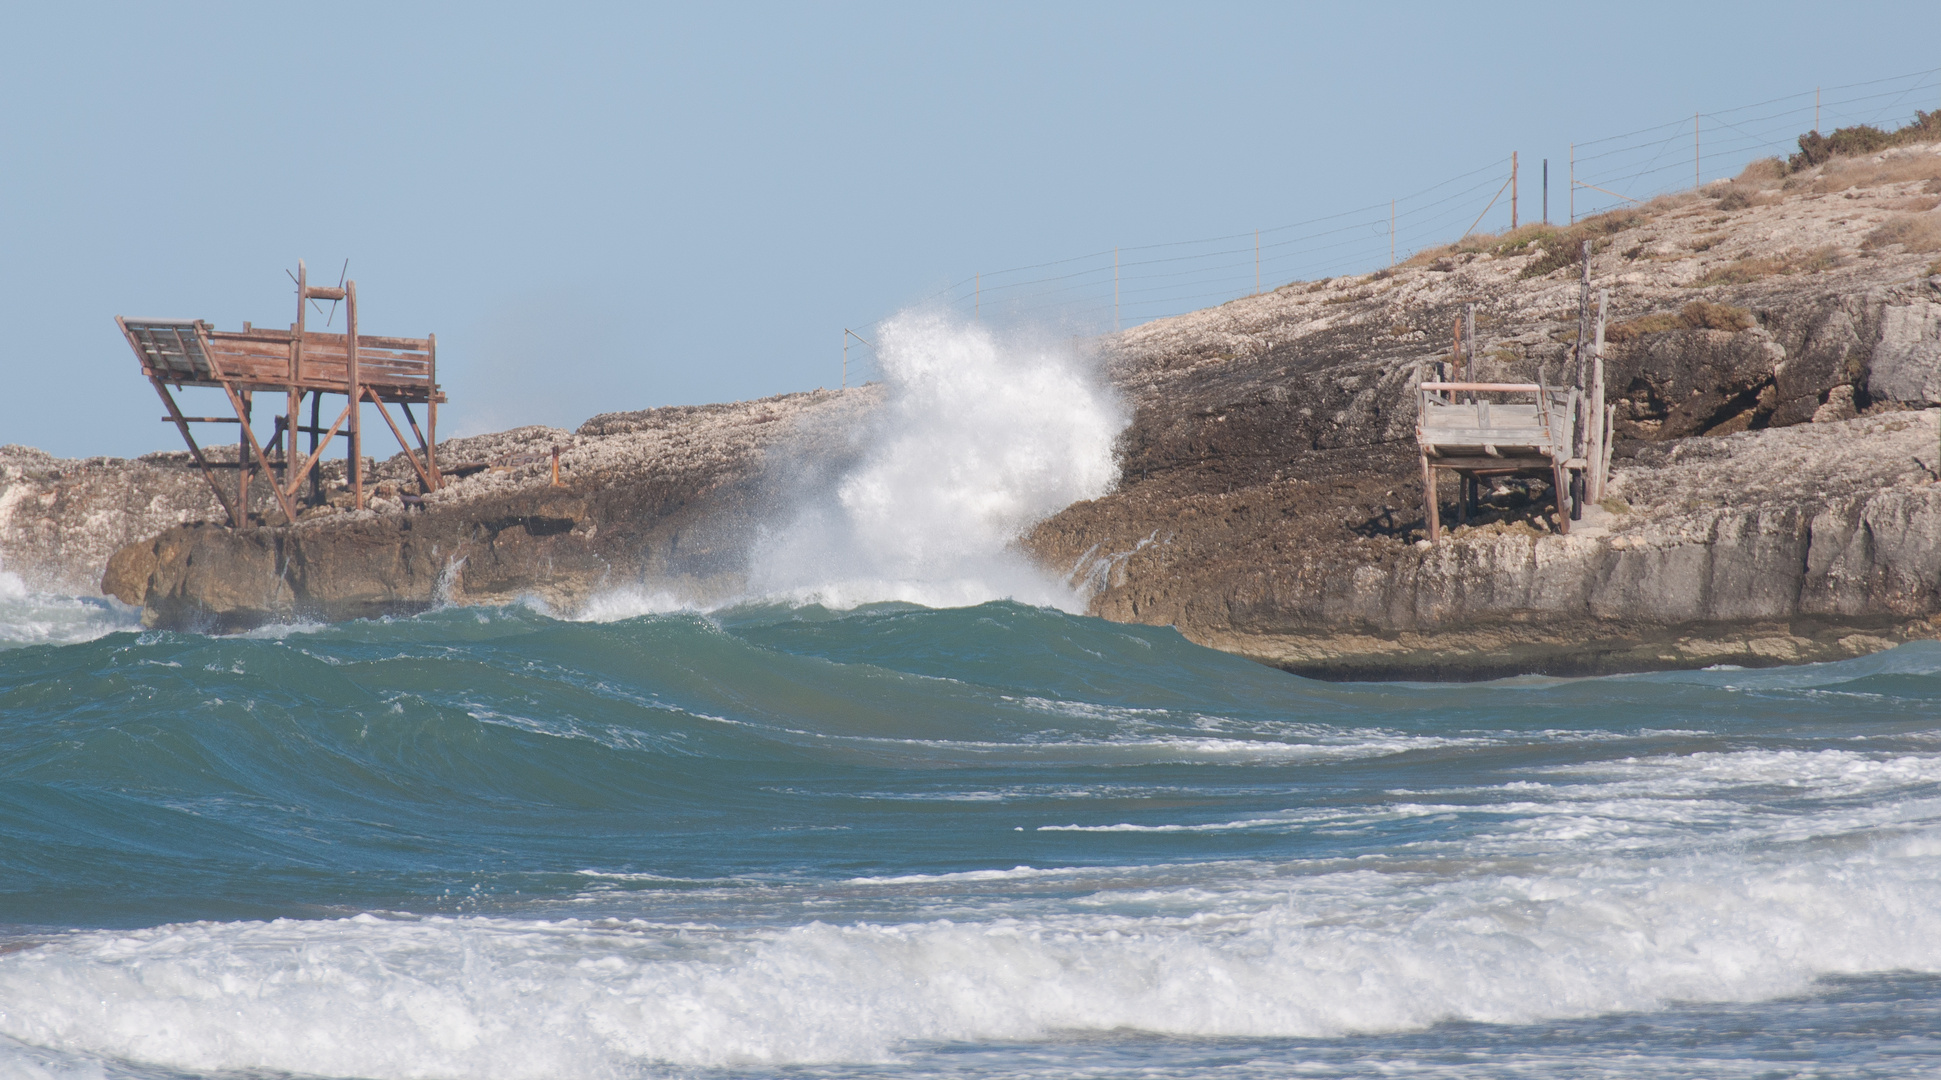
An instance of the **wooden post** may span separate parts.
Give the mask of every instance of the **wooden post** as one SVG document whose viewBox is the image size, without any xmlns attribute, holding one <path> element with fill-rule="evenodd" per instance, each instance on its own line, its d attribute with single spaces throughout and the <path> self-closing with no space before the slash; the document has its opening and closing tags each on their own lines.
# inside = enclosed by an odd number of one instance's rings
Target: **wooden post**
<svg viewBox="0 0 1941 1080">
<path fill-rule="evenodd" d="M 364 509 L 360 419 L 362 398 L 359 365 L 355 282 L 346 282 L 345 299 L 347 318 L 346 338 L 349 409 L 348 446 L 349 478 L 353 497 L 353 507 L 358 510 Z"/>
<path fill-rule="evenodd" d="M 1601 465 L 1608 457 L 1609 432 L 1606 417 L 1604 374 L 1604 349 L 1608 294 L 1608 289 L 1600 289 L 1593 352 L 1593 370 L 1589 411 L 1593 425 L 1593 438 L 1589 441 L 1588 470 L 1590 475 L 1589 498 L 1593 503 L 1602 502 L 1605 477 Z"/>
<path fill-rule="evenodd" d="M 1477 355 L 1475 328 L 1475 304 L 1470 302 L 1465 304 L 1464 313 L 1464 353 L 1466 365 L 1466 372 L 1469 378 L 1476 381 L 1482 381 L 1483 375 L 1477 362 Z M 1474 391 L 1470 398 L 1475 399 Z"/>
<path fill-rule="evenodd" d="M 1423 481 L 1425 517 L 1427 523 L 1428 537 L 1432 544 L 1439 541 L 1440 529 L 1436 487 L 1433 467 L 1429 463 L 1428 455 L 1424 452 L 1421 456 L 1421 468 Z"/>
<path fill-rule="evenodd" d="M 1519 224 L 1518 207 L 1518 153 L 1513 150 L 1512 159 L 1511 188 L 1512 199 L 1511 204 L 1511 231 L 1517 230 Z"/>
<path fill-rule="evenodd" d="M 442 487 L 442 474 L 437 465 L 436 454 L 437 399 L 439 391 L 436 373 L 436 347 L 435 334 L 427 334 L 428 378 L 426 463 L 436 487 Z"/>
<path fill-rule="evenodd" d="M 1548 215 L 1548 159 L 1542 159 L 1542 221 L 1546 226 L 1549 222 Z"/>
<path fill-rule="evenodd" d="M 245 445 L 254 449 L 259 460 L 262 454 L 248 419 L 249 403 L 227 382 L 222 382 L 223 386 L 241 422 L 242 438 L 239 442 L 239 460 Z M 272 487 L 289 523 L 294 524 L 296 520 L 296 512 L 286 493 L 272 483 Z M 247 503 L 242 506 L 245 522 L 247 519 Z"/>
<path fill-rule="evenodd" d="M 1583 415 L 1587 372 L 1590 329 L 1589 298 L 1590 262 L 1592 243 L 1587 240 L 1582 243 L 1581 251 L 1579 327 L 1575 355 L 1575 370 L 1573 386 L 1577 393 L 1573 426 L 1572 457 L 1585 458 L 1585 440 L 1588 426 Z"/>
<path fill-rule="evenodd" d="M 551 448 L 551 479 L 550 486 L 557 487 L 562 486 L 559 479 L 560 451 L 557 444 L 553 444 Z"/>
<path fill-rule="evenodd" d="M 304 312 L 307 302 L 303 295 L 307 277 L 304 261 L 300 259 L 298 274 L 298 306 L 297 321 L 291 327 L 292 335 L 289 353 L 289 366 L 287 396 L 287 445 L 282 486 L 288 488 L 296 479 L 290 472 L 299 457 L 298 431 L 300 424 L 302 397 L 302 355 Z"/>
<path fill-rule="evenodd" d="M 306 461 L 305 470 L 311 485 L 310 501 L 312 505 L 322 504 L 321 474 L 316 465 L 320 452 L 320 409 L 322 390 L 316 390 L 311 395 L 310 433 L 309 455 Z M 293 478 L 290 482 L 293 493 L 297 480 Z"/>
<path fill-rule="evenodd" d="M 239 436 L 237 451 L 239 502 L 245 522 L 249 522 L 249 490 L 252 474 L 258 462 L 249 452 L 254 440 L 251 422 L 253 392 L 246 390 L 239 395 L 225 382 L 224 387 L 233 399 L 237 399 L 236 412 L 243 434 Z"/>
<path fill-rule="evenodd" d="M 1568 199 L 1569 215 L 1570 223 L 1574 225 L 1575 218 L 1574 201 L 1576 182 L 1574 176 L 1574 143 L 1570 144 Z"/>
<path fill-rule="evenodd" d="M 1553 480 L 1558 528 L 1560 534 L 1567 535 L 1569 531 L 1570 513 L 1567 471 L 1561 463 L 1553 463 Z"/>
</svg>

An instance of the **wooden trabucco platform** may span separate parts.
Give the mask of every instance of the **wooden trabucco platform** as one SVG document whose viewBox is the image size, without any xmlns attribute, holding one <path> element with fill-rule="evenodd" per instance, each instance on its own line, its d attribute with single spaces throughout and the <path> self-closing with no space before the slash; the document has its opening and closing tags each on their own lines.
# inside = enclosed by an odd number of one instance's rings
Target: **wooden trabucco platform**
<svg viewBox="0 0 1941 1080">
<path fill-rule="evenodd" d="M 436 459 L 437 406 L 447 399 L 436 381 L 436 340 L 359 335 L 355 281 L 336 287 L 309 286 L 303 262 L 298 262 L 298 320 L 287 330 L 253 328 L 246 322 L 241 332 L 218 331 L 202 320 L 116 318 L 147 377 L 169 411 L 164 420 L 175 424 L 233 526 L 248 524 L 248 492 L 253 475 L 264 473 L 288 522 L 298 516 L 296 497 L 308 480 L 310 503 L 322 501 L 318 460 L 340 431 L 347 437 L 347 474 L 355 507 L 364 508 L 360 403 L 373 404 L 397 439 L 427 492 L 443 483 Z M 240 425 L 235 502 L 194 438 L 190 424 L 231 423 Z M 184 415 L 169 387 L 215 387 L 224 391 L 234 417 Z M 266 447 L 256 436 L 251 423 L 255 393 L 282 393 L 287 412 L 278 416 Z M 346 309 L 344 333 L 307 330 L 306 311 L 313 300 L 341 301 Z M 321 426 L 321 401 L 325 394 L 344 395 L 345 405 L 327 429 Z M 408 439 L 388 409 L 397 405 L 413 437 Z M 310 396 L 310 424 L 300 423 L 304 395 Z M 427 422 L 422 430 L 410 405 L 423 405 Z M 308 455 L 299 450 L 298 435 L 309 434 Z"/>
<path fill-rule="evenodd" d="M 1560 531 L 1567 533 L 1572 509 L 1566 504 L 1571 472 L 1585 469 L 1585 461 L 1572 457 L 1579 393 L 1573 388 L 1552 388 L 1538 384 L 1463 382 L 1424 382 L 1419 385 L 1418 441 L 1421 451 L 1425 502 L 1430 541 L 1438 540 L 1441 531 L 1435 470 L 1456 472 L 1463 490 L 1458 505 L 1459 520 L 1466 520 L 1478 478 L 1516 476 L 1545 478 L 1553 482 Z"/>
</svg>

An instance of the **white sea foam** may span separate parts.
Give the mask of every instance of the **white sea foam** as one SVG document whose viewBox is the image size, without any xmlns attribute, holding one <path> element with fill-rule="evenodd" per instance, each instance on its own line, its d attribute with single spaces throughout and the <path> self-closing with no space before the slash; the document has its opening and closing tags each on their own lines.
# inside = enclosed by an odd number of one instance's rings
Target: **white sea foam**
<svg viewBox="0 0 1941 1080">
<path fill-rule="evenodd" d="M 264 1070 L 378 1077 L 585 1077 L 634 1072 L 649 1062 L 693 1066 L 891 1059 L 912 1043 L 1032 1038 L 1060 1031 L 1136 1030 L 1197 1036 L 1312 1036 L 1418 1028 L 1446 1019 L 1511 1022 L 1659 1007 L 1671 1000 L 1749 1000 L 1799 992 L 1817 975 L 1896 969 L 1941 971 L 1941 839 L 1931 831 L 1842 850 L 1526 864 L 1508 873 L 1452 864 L 1437 874 L 1353 869 L 1302 876 L 1247 875 L 1116 894 L 1077 900 L 1009 901 L 978 917 L 733 931 L 650 922 L 444 918 L 175 925 L 131 932 L 82 932 L 0 958 L 0 1033 L 36 1048 L 191 1071 Z"/>
<path fill-rule="evenodd" d="M 844 608 L 884 600 L 954 608 L 1003 598 L 1079 611 L 1083 601 L 1070 587 L 1033 565 L 1015 546 L 1025 529 L 1074 502 L 1103 495 L 1117 476 L 1112 443 L 1127 420 L 1125 410 L 1100 378 L 1067 346 L 1006 335 L 930 313 L 903 313 L 881 327 L 878 356 L 889 394 L 865 438 L 858 462 L 831 484 L 813 484 L 755 546 L 749 585 L 754 595 Z"/>
<path fill-rule="evenodd" d="M 69 644 L 93 640 L 110 633 L 140 629 L 139 613 L 110 599 L 67 596 L 33 589 L 16 573 L 0 570 L 0 649 L 36 644 Z"/>
</svg>

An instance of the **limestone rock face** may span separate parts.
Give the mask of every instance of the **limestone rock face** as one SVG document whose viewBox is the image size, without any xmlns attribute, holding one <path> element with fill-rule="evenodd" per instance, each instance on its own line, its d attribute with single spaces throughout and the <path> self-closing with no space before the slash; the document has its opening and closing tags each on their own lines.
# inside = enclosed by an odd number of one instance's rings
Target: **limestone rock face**
<svg viewBox="0 0 1941 1080">
<path fill-rule="evenodd" d="M 1872 354 L 1867 383 L 1868 393 L 1877 400 L 1941 405 L 1941 302 L 1918 298 L 1905 303 L 1889 304 L 1882 308 L 1879 341 Z"/>
</svg>

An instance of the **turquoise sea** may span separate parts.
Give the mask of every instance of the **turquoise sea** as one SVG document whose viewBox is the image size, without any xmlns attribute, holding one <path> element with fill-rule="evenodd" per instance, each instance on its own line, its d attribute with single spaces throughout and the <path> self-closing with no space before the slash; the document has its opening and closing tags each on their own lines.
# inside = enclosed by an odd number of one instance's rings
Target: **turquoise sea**
<svg viewBox="0 0 1941 1080">
<path fill-rule="evenodd" d="M 121 629 L 128 616 L 98 603 L 18 596 L 1 603 L 13 641 L 0 652 L 0 1077 L 79 1077 L 1873 1077 L 1941 1075 L 1941 648 L 1922 644 L 1836 665 L 1458 685 L 1317 683 L 1194 646 L 1176 635 L 1002 601 L 961 608 L 762 606 L 573 623 L 517 606 L 220 637 Z"/>
</svg>

